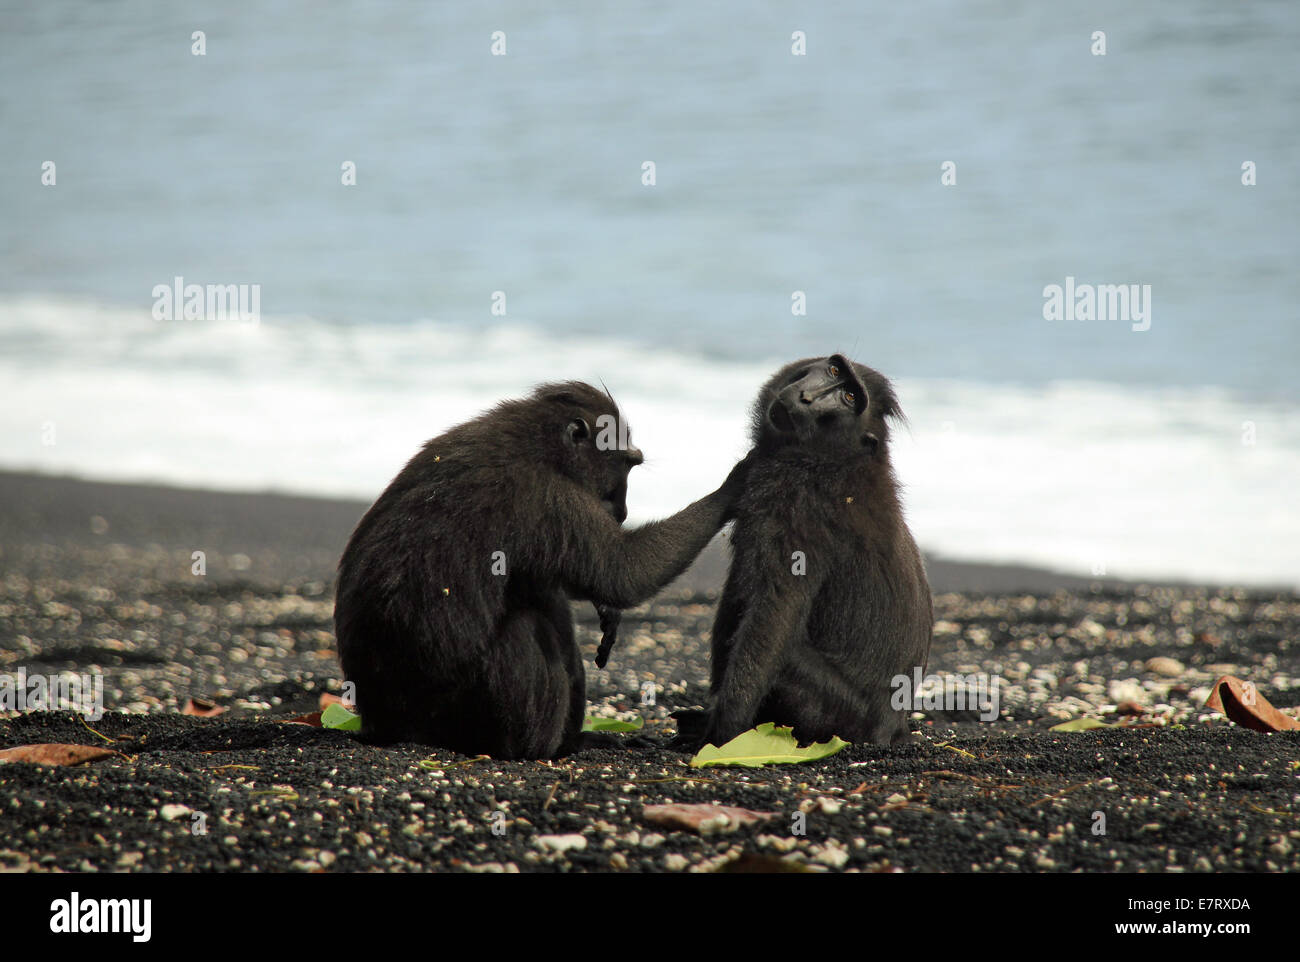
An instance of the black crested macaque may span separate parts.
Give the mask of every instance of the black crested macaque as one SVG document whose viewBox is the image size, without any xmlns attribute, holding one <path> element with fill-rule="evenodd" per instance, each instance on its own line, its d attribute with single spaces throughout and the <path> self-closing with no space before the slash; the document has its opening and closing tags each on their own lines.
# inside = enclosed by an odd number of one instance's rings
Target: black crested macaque
<svg viewBox="0 0 1300 962">
<path fill-rule="evenodd" d="M 606 641 L 612 644 L 620 609 L 641 604 L 683 571 L 729 518 L 744 484 L 748 461 L 739 463 L 720 488 L 669 518 L 625 531 L 627 475 L 644 458 L 630 443 L 613 398 L 583 382 L 541 385 L 526 399 L 510 400 L 424 444 L 358 524 L 340 560 L 336 592 L 335 626 L 344 677 L 355 684 L 364 740 L 380 743 L 411 741 L 500 758 L 526 759 L 559 756 L 581 747 L 585 706 L 585 674 L 574 631 L 569 599 L 587 599 L 596 604 Z"/>
<path fill-rule="evenodd" d="M 891 708 L 892 678 L 927 667 L 933 621 L 931 596 L 921 557 L 904 520 L 888 448 L 888 421 L 902 416 L 890 382 L 876 371 L 837 355 L 788 364 L 762 388 L 753 412 L 754 461 L 731 535 L 733 559 L 712 630 L 711 697 L 708 712 L 680 712 L 676 747 L 694 749 L 705 743 L 719 745 L 764 721 L 792 727 L 800 742 L 827 740 L 831 736 L 883 745 L 910 739 L 908 713 Z"/>
</svg>

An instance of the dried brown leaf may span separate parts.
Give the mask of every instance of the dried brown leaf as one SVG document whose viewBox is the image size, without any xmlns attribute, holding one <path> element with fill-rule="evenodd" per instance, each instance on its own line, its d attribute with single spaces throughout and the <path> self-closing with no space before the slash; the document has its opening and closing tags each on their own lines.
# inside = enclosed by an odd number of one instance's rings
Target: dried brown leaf
<svg viewBox="0 0 1300 962">
<path fill-rule="evenodd" d="M 1216 680 L 1210 696 L 1205 703 L 1207 708 L 1221 712 L 1238 725 L 1260 732 L 1272 732 L 1290 730 L 1300 730 L 1300 722 L 1273 707 L 1254 686 L 1234 676 L 1225 675 Z"/>
<path fill-rule="evenodd" d="M 119 754 L 112 750 L 94 746 L 54 743 L 39 743 L 41 744 L 24 745 L 0 750 L 0 764 L 11 762 L 24 762 L 54 766 L 59 765 L 76 765 L 94 762 Z"/>
</svg>

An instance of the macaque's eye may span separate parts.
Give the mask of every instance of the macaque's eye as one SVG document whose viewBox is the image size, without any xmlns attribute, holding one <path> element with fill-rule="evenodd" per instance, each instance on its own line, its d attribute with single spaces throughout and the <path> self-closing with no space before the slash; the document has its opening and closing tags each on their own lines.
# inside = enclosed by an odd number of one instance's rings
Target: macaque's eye
<svg viewBox="0 0 1300 962">
<path fill-rule="evenodd" d="M 829 368 L 829 374 L 833 377 L 837 377 L 841 374 L 839 368 L 835 365 L 831 365 Z"/>
<path fill-rule="evenodd" d="M 844 391 L 844 400 L 848 403 L 852 405 L 856 403 L 856 396 L 855 392 L 849 391 Z"/>
</svg>

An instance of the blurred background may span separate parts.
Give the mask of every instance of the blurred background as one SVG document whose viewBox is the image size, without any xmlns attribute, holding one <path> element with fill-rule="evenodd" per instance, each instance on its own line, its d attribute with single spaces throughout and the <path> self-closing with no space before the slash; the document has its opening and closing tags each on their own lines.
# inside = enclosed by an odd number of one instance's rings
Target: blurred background
<svg viewBox="0 0 1300 962">
<path fill-rule="evenodd" d="M 712 489 L 746 448 L 747 411 L 762 380 L 789 359 L 840 351 L 893 377 L 911 424 L 896 433 L 895 458 L 913 531 L 924 548 L 954 559 L 1027 563 L 1083 574 L 1257 585 L 1300 585 L 1300 455 L 1299 164 L 1300 8 L 1293 3 L 951 3 L 621 3 L 602 10 L 520 3 L 188 5 L 0 2 L 0 468 L 221 490 L 294 492 L 372 500 L 425 438 L 545 379 L 602 380 L 617 397 L 649 462 L 632 474 L 632 519 L 664 515 Z M 1045 321 L 1044 287 L 1077 283 L 1151 285 L 1149 331 L 1124 320 Z M 184 283 L 259 285 L 261 322 L 154 319 L 154 286 Z M 504 32 L 505 56 L 492 56 L 493 31 Z M 1257 185 L 1242 185 L 1244 163 L 1255 164 Z"/>
</svg>

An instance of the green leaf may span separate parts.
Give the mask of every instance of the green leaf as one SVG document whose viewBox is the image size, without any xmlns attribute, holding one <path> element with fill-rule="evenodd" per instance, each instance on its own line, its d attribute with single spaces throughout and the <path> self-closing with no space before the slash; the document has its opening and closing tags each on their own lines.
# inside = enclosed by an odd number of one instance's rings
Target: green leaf
<svg viewBox="0 0 1300 962">
<path fill-rule="evenodd" d="M 585 718 L 582 731 L 587 732 L 599 731 L 604 732 L 631 732 L 640 730 L 644 725 L 644 719 L 639 717 L 633 722 L 628 722 L 615 719 L 603 718 L 589 718 Z"/>
<path fill-rule="evenodd" d="M 334 729 L 346 731 L 361 731 L 361 716 L 350 711 L 338 703 L 332 703 L 321 712 L 321 726 L 326 729 Z"/>
<path fill-rule="evenodd" d="M 1048 731 L 1059 732 L 1075 732 L 1091 730 L 1099 728 L 1112 728 L 1117 726 L 1105 723 L 1098 720 L 1085 717 L 1071 720 L 1051 727 Z"/>
<path fill-rule="evenodd" d="M 789 727 L 777 727 L 769 721 L 732 739 L 721 747 L 706 745 L 690 762 L 691 767 L 699 768 L 714 765 L 735 765 L 747 767 L 760 767 L 766 764 L 788 764 L 818 760 L 832 755 L 851 744 L 833 735 L 828 742 L 813 744 L 800 749 Z"/>
</svg>

